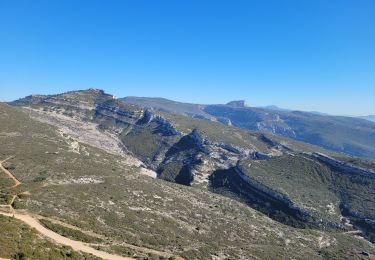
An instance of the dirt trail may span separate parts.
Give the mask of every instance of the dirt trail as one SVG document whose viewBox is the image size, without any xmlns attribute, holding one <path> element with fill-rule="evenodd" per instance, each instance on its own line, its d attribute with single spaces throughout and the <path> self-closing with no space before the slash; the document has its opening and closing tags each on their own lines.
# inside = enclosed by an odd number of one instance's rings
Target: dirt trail
<svg viewBox="0 0 375 260">
<path fill-rule="evenodd" d="M 15 184 L 10 188 L 18 187 L 17 186 L 21 185 L 21 183 L 10 171 L 5 168 L 2 164 L 13 157 L 10 157 L 0 162 L 0 169 L 7 174 L 10 178 L 14 180 Z"/>
<path fill-rule="evenodd" d="M 9 203 L 9 205 L 12 209 L 13 208 L 13 204 L 15 200 L 17 197 L 17 195 L 13 195 Z"/>
<path fill-rule="evenodd" d="M 153 254 L 159 256 L 163 256 L 161 257 L 167 258 L 171 257 L 173 254 L 168 253 L 159 251 L 152 249 L 141 247 L 126 243 L 125 242 L 119 243 L 114 242 L 113 244 L 114 244 L 127 247 L 135 250 L 140 251 L 147 254 Z M 174 255 L 175 259 L 178 260 L 183 260 L 184 258 Z"/>
<path fill-rule="evenodd" d="M 123 257 L 118 255 L 112 254 L 97 250 L 80 241 L 75 241 L 68 238 L 62 236 L 48 229 L 43 226 L 35 219 L 29 215 L 14 213 L 10 213 L 0 212 L 1 215 L 4 215 L 9 217 L 13 217 L 17 219 L 22 221 L 38 231 L 38 232 L 60 244 L 72 247 L 75 250 L 91 254 L 98 257 L 105 259 L 114 260 L 128 260 L 134 258 Z"/>
<path fill-rule="evenodd" d="M 172 256 L 174 254 L 170 253 L 156 250 L 144 247 L 141 247 L 137 246 L 124 242 L 112 242 L 113 246 L 114 245 L 124 246 L 135 250 L 141 252 L 148 254 L 152 254 L 166 258 L 168 258 Z M 38 219 L 45 219 L 50 221 L 53 223 L 61 225 L 67 227 L 71 229 L 77 230 L 85 234 L 105 240 L 106 238 L 105 236 L 101 235 L 98 234 L 92 231 L 90 231 L 84 230 L 78 227 L 68 224 L 57 219 L 41 216 L 34 216 Z M 183 260 L 183 258 L 178 256 L 174 256 L 176 260 Z"/>
<path fill-rule="evenodd" d="M 5 212 L 0 211 L 0 215 L 4 215 L 10 217 L 14 217 L 22 221 L 33 228 L 35 228 L 38 232 L 60 244 L 66 245 L 71 247 L 75 250 L 84 252 L 89 253 L 101 258 L 106 259 L 115 260 L 132 259 L 134 258 L 123 257 L 118 255 L 112 254 L 97 250 L 91 247 L 87 244 L 82 242 L 73 240 L 62 236 L 49 229 L 45 228 L 37 219 L 26 213 L 21 214 L 16 212 L 12 205 L 18 195 L 13 195 L 11 200 L 8 205 L 0 205 L 0 207 L 9 209 Z M 125 246 L 145 253 L 149 253 L 165 257 L 170 257 L 171 253 L 163 252 L 147 248 L 135 246 L 124 242 L 122 243 L 116 243 L 116 244 Z M 17 187 L 22 184 L 10 171 L 3 167 L 2 163 L 14 157 L 13 156 L 0 162 L 0 169 L 13 179 L 15 183 L 11 188 Z M 85 233 L 89 233 L 97 237 L 103 237 L 99 235 L 94 233 L 81 230 L 78 228 L 57 220 L 50 219 L 52 222 L 75 229 L 79 230 Z M 30 193 L 27 191 L 19 194 L 25 194 L 29 195 Z M 176 259 L 182 259 L 184 258 L 178 257 Z"/>
<path fill-rule="evenodd" d="M 5 216 L 12 217 L 22 221 L 31 227 L 36 229 L 38 232 L 60 244 L 72 247 L 74 250 L 92 254 L 96 256 L 104 259 L 117 260 L 128 260 L 134 258 L 123 257 L 118 255 L 112 254 L 97 250 L 93 248 L 82 242 L 69 239 L 58 234 L 46 228 L 40 224 L 38 220 L 34 219 L 31 215 L 15 213 L 12 204 L 18 195 L 13 195 L 9 205 L 1 205 L 6 206 L 12 211 L 11 213 L 5 212 L 0 212 L 0 214 Z M 19 186 L 22 183 L 9 171 L 1 164 L 14 157 L 10 157 L 0 162 L 0 169 L 4 172 L 11 178 L 14 180 L 15 184 L 12 188 Z"/>
<path fill-rule="evenodd" d="M 98 234 L 92 231 L 90 231 L 84 230 L 78 227 L 74 226 L 54 218 L 47 217 L 43 216 L 34 216 L 39 220 L 47 220 L 55 224 L 57 224 L 68 228 L 71 229 L 79 231 L 90 236 L 105 240 L 106 238 L 105 236 Z"/>
</svg>

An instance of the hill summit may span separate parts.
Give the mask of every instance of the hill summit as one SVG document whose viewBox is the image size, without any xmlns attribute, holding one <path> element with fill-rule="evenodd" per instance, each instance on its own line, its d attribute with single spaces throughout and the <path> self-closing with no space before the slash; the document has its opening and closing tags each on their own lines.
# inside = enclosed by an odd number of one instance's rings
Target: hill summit
<svg viewBox="0 0 375 260">
<path fill-rule="evenodd" d="M 236 101 L 231 101 L 226 104 L 228 106 L 240 108 L 244 108 L 247 107 L 245 100 L 234 100 Z"/>
</svg>

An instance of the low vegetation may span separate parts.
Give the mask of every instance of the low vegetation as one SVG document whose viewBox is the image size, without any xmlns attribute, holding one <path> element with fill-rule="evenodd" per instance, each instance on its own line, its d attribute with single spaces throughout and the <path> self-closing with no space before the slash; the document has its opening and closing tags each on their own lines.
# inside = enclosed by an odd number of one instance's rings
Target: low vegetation
<svg viewBox="0 0 375 260">
<path fill-rule="evenodd" d="M 65 237 L 71 238 L 71 239 L 88 243 L 98 243 L 103 241 L 102 239 L 83 233 L 82 231 L 71 228 L 58 224 L 54 223 L 49 220 L 45 219 L 40 219 L 39 221 L 47 228 Z"/>
<path fill-rule="evenodd" d="M 375 253 L 374 245 L 338 229 L 320 229 L 282 224 L 270 218 L 258 208 L 200 187 L 190 187 L 145 176 L 139 174 L 139 168 L 126 163 L 126 157 L 110 154 L 101 149 L 80 143 L 72 147 L 69 138 L 60 136 L 56 128 L 31 119 L 19 109 L 0 104 L 0 120 L 8 123 L 0 125 L 0 131 L 6 138 L 1 137 L 0 158 L 14 157 L 6 163 L 14 166 L 13 173 L 23 184 L 15 189 L 4 189 L 4 193 L 19 194 L 28 190 L 30 195 L 17 197 L 14 207 L 48 218 L 56 218 L 81 230 L 91 231 L 109 240 L 102 241 L 91 240 L 96 238 L 63 225 L 42 221 L 48 228 L 68 237 L 87 242 L 95 242 L 98 248 L 127 256 L 142 258 L 152 258 L 159 254 L 151 255 L 144 250 L 151 249 L 164 252 L 170 257 L 179 256 L 189 259 L 229 258 L 234 259 L 262 258 L 267 259 L 303 258 L 307 259 L 332 258 L 341 259 L 351 255 L 359 258 L 358 252 Z M 317 208 L 317 217 L 325 211 L 318 207 L 318 200 L 327 198 L 334 203 L 333 210 L 337 210 L 338 193 L 327 187 L 332 169 L 318 167 L 306 160 L 286 156 L 280 163 L 277 158 L 260 162 L 256 172 L 257 180 L 287 194 L 301 207 L 310 206 Z M 176 126 L 177 130 L 188 133 L 196 127 L 204 138 L 262 152 L 273 152 L 273 148 L 259 134 L 210 122 L 163 114 Z M 138 124 L 130 127 L 120 136 L 127 148 L 146 163 L 155 161 L 162 154 L 166 154 L 181 137 L 166 134 L 158 124 Z M 183 159 L 196 153 L 185 151 L 172 154 L 182 160 L 165 162 L 164 177 L 173 182 L 185 168 Z M 302 171 L 285 172 L 280 171 L 285 166 L 291 169 L 298 166 Z M 268 174 L 272 169 L 271 178 L 262 179 L 262 175 Z M 336 221 L 339 217 L 339 211 L 331 216 Z M 348 198 L 346 201 L 359 202 L 358 198 Z M 298 177 L 304 175 L 301 184 L 297 183 Z M 249 165 L 249 173 L 253 174 L 253 165 Z M 320 194 L 313 189 L 323 189 L 324 193 Z M 91 99 L 85 100 L 88 105 L 92 105 Z M 305 185 L 313 185 L 304 192 Z M 293 188 L 298 189 L 301 193 L 294 192 Z M 324 204 L 324 210 L 329 210 Z"/>
<path fill-rule="evenodd" d="M 15 259 L 19 260 L 24 259 L 39 259 L 43 260 L 54 259 L 70 259 L 85 260 L 98 259 L 98 258 L 85 254 L 74 251 L 71 248 L 57 245 L 47 240 L 40 237 L 38 233 L 27 226 L 18 220 L 0 215 L 0 257 L 10 259 Z"/>
</svg>

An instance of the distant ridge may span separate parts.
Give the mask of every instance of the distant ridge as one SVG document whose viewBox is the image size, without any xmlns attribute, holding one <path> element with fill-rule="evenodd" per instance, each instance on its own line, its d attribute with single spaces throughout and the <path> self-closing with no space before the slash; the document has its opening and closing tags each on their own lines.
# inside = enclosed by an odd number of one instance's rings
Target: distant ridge
<svg viewBox="0 0 375 260">
<path fill-rule="evenodd" d="M 262 108 L 278 111 L 292 111 L 292 110 L 279 107 L 275 105 L 270 105 L 269 106 L 259 107 Z"/>
<path fill-rule="evenodd" d="M 122 99 L 127 102 L 136 105 L 147 108 L 151 108 L 160 111 L 166 112 L 219 122 L 255 131 L 266 132 L 295 139 L 301 141 L 316 145 L 338 152 L 346 153 L 355 156 L 375 158 L 375 140 L 373 137 L 375 134 L 375 123 L 371 122 L 371 118 L 357 118 L 341 116 L 334 116 L 318 112 L 293 111 L 275 106 L 261 107 L 251 107 L 247 106 L 244 100 L 232 101 L 226 104 L 208 105 L 202 105 L 178 102 L 166 99 L 156 98 L 149 98 L 127 97 Z"/>
<path fill-rule="evenodd" d="M 361 118 L 369 121 L 375 122 L 375 115 L 370 115 L 366 116 L 361 116 L 357 118 Z"/>
</svg>

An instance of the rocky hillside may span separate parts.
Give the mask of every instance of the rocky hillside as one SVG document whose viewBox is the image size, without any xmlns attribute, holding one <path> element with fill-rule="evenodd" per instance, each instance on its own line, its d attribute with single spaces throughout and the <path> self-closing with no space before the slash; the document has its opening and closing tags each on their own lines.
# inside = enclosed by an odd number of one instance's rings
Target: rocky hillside
<svg viewBox="0 0 375 260">
<path fill-rule="evenodd" d="M 181 103 L 164 99 L 150 98 L 142 98 L 126 97 L 123 100 L 129 103 L 153 109 L 160 111 L 217 121 L 229 125 L 231 125 L 255 131 L 261 131 L 291 138 L 322 147 L 333 151 L 340 152 L 355 156 L 375 158 L 375 123 L 356 118 L 324 115 L 315 113 L 262 108 L 246 107 L 243 101 L 238 101 L 230 102 L 225 105 L 200 105 Z"/>
<path fill-rule="evenodd" d="M 372 191 L 375 185 L 373 161 L 347 157 L 310 145 L 286 138 L 258 132 L 254 132 L 212 121 L 145 109 L 114 98 L 99 90 L 91 89 L 51 96 L 31 96 L 13 103 L 34 119 L 53 126 L 73 151 L 87 154 L 76 146 L 93 147 L 120 159 L 115 163 L 107 157 L 113 165 L 109 167 L 116 173 L 118 162 L 137 168 L 142 180 L 138 184 L 132 183 L 134 178 L 121 175 L 125 181 L 115 180 L 125 186 L 129 196 L 138 202 L 117 202 L 124 191 L 111 186 L 113 208 L 122 211 L 132 208 L 141 215 L 145 225 L 152 219 L 153 226 L 163 222 L 166 228 L 154 230 L 153 238 L 138 237 L 142 242 L 160 249 L 164 243 L 157 238 L 173 223 L 187 227 L 195 219 L 202 221 L 190 235 L 178 235 L 184 239 L 167 240 L 168 250 L 185 257 L 205 257 L 220 249 L 203 249 L 198 243 L 208 243 L 204 237 L 213 234 L 214 223 L 211 212 L 218 208 L 211 202 L 217 198 L 234 205 L 240 215 L 245 210 L 255 212 L 275 225 L 289 229 L 322 234 L 331 234 L 338 242 L 337 234 L 357 245 L 360 240 L 355 236 L 360 235 L 374 242 L 375 197 Z M 338 253 L 332 240 L 328 241 L 322 236 L 319 247 L 328 249 L 314 251 L 314 258 L 329 254 L 348 254 L 357 255 L 357 247 Z M 256 248 L 222 252 L 223 256 L 241 257 L 259 256 Z M 59 197 L 68 186 L 40 191 L 41 201 L 47 200 L 47 195 L 62 199 L 60 203 L 70 202 Z M 255 224 L 248 219 L 230 214 L 233 219 L 216 231 L 223 232 L 234 224 L 234 220 L 243 221 L 241 225 L 255 225 L 256 229 L 265 224 Z M 37 198 L 34 202 L 27 202 L 21 205 L 41 213 L 46 211 L 39 207 Z M 197 243 L 193 250 L 176 246 L 189 241 Z M 233 242 L 241 240 L 247 236 L 238 230 L 233 235 Z M 176 189 L 176 195 L 157 193 L 158 189 Z M 106 178 L 99 178 L 99 174 L 91 179 L 100 179 L 100 183 L 116 183 Z M 89 191 L 98 195 L 103 188 L 94 185 Z M 91 199 L 80 193 L 89 205 L 99 205 Z M 48 214 L 58 214 L 56 207 L 48 206 Z M 75 207 L 61 217 L 70 219 Z M 197 204 L 187 206 L 183 203 L 196 199 Z M 229 106 L 233 109 L 245 109 L 236 104 Z M 148 203 L 139 198 L 153 196 Z M 206 203 L 209 209 L 196 206 L 201 203 Z M 267 244 L 274 246 L 279 244 L 272 239 Z M 163 180 L 151 179 L 142 175 L 156 177 Z M 217 217 L 227 216 L 227 212 L 218 214 Z M 137 224 L 140 220 L 136 215 L 134 220 Z M 131 226 L 134 232 L 140 227 Z M 93 206 L 93 212 L 101 212 Z M 200 234 L 194 239 L 191 234 Z M 188 209 L 191 213 L 180 213 Z M 156 210 L 157 216 L 150 217 Z M 190 220 L 183 217 L 192 215 Z M 183 199 L 179 192 L 185 193 Z M 113 218 L 111 214 L 104 218 Z M 204 201 L 201 196 L 207 196 Z"/>
</svg>

